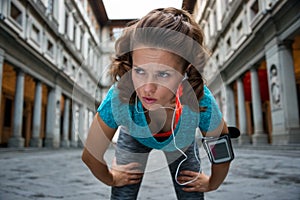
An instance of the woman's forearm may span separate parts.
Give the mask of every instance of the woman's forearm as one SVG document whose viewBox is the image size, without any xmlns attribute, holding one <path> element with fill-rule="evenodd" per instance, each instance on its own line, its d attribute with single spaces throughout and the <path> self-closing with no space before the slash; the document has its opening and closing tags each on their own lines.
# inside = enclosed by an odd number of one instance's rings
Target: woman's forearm
<svg viewBox="0 0 300 200">
<path fill-rule="evenodd" d="M 97 113 L 94 118 L 89 130 L 88 136 L 85 142 L 85 146 L 82 155 L 82 160 L 88 167 L 96 178 L 102 182 L 110 186 L 113 185 L 113 177 L 109 170 L 103 157 L 114 135 L 116 130 L 111 128 L 106 125 L 100 117 L 98 113 Z"/>
<path fill-rule="evenodd" d="M 211 170 L 211 174 L 209 182 L 210 188 L 212 190 L 216 190 L 222 183 L 225 179 L 228 173 L 229 168 L 230 164 L 230 162 L 226 163 L 220 164 L 213 164 Z"/>
<path fill-rule="evenodd" d="M 112 186 L 113 184 L 113 177 L 108 168 L 104 160 L 101 161 L 93 156 L 89 151 L 85 148 L 82 154 L 82 159 L 83 161 L 88 167 L 91 171 L 94 176 L 99 180 L 105 184 L 109 186 Z"/>
</svg>

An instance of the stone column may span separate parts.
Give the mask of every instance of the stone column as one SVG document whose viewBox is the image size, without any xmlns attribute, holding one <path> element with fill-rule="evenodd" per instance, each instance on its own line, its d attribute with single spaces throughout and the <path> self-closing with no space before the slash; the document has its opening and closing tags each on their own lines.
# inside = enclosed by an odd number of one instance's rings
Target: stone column
<svg viewBox="0 0 300 200">
<path fill-rule="evenodd" d="M 78 147 L 78 128 L 79 116 L 79 112 L 77 102 L 76 104 L 73 100 L 72 105 L 72 124 L 71 141 L 71 146 L 74 147 Z"/>
<path fill-rule="evenodd" d="M 253 68 L 250 70 L 251 74 L 251 91 L 252 103 L 252 107 L 254 126 L 254 135 L 253 133 L 252 139 L 253 145 L 262 144 L 267 144 L 267 134 L 264 133 L 263 126 L 263 118 L 262 113 L 261 98 L 260 94 L 259 81 L 258 76 L 257 69 Z"/>
<path fill-rule="evenodd" d="M 300 143 L 300 136 L 299 113 L 298 114 L 299 106 L 297 100 L 297 94 L 295 76 L 293 59 L 292 46 L 291 47 L 292 41 L 281 41 L 276 37 L 265 46 L 266 53 L 266 57 L 269 83 L 269 88 L 271 105 L 272 123 L 272 143 L 281 145 L 285 144 Z"/>
<path fill-rule="evenodd" d="M 32 136 L 30 142 L 30 146 L 33 147 L 41 147 L 42 145 L 42 141 L 40 137 L 41 125 L 41 116 L 42 98 L 42 86 L 41 82 L 37 80 L 36 83 L 35 93 L 33 117 L 32 132 Z"/>
<path fill-rule="evenodd" d="M 55 94 L 55 89 L 53 88 L 49 89 L 48 98 L 47 102 L 46 123 L 46 133 L 45 146 L 48 147 L 53 147 L 53 138 L 55 126 L 55 117 L 56 119 L 55 112 L 55 107 L 56 103 Z"/>
<path fill-rule="evenodd" d="M 14 116 L 13 124 L 13 128 L 12 137 L 9 139 L 8 144 L 9 147 L 24 147 L 24 143 L 25 141 L 23 137 L 22 136 L 22 126 L 23 114 L 24 94 L 24 74 L 22 71 L 18 70 L 17 73 L 17 77 L 15 93 L 14 106 L 14 113 L 13 118 Z"/>
<path fill-rule="evenodd" d="M 63 133 L 61 146 L 64 147 L 68 147 L 70 146 L 69 137 L 69 119 L 70 115 L 69 117 L 70 109 L 70 99 L 66 98 L 65 99 L 64 111 L 63 120 Z"/>
<path fill-rule="evenodd" d="M 83 147 L 85 142 L 87 132 L 86 134 L 85 130 L 86 131 L 84 127 L 86 119 L 85 110 L 85 106 L 86 105 L 82 104 L 79 109 L 79 114 L 78 131 L 78 138 L 79 136 L 78 145 L 79 147 Z"/>
<path fill-rule="evenodd" d="M 52 147 L 56 148 L 60 147 L 60 105 L 61 91 L 60 87 L 56 86 L 56 87 L 51 89 L 48 95 L 47 113 L 46 130 L 46 135 L 45 146 L 48 147 Z"/>
<path fill-rule="evenodd" d="M 85 144 L 85 140 L 87 139 L 89 128 L 90 128 L 89 123 L 89 111 L 87 107 L 86 106 L 85 104 L 83 108 L 83 112 L 84 118 L 83 122 L 82 126 L 83 124 L 82 132 L 79 134 L 81 134 L 81 138 L 83 143 L 81 144 Z"/>
<path fill-rule="evenodd" d="M 245 144 L 249 144 L 250 142 L 250 138 L 248 134 L 247 136 L 247 128 L 245 103 L 245 99 L 244 88 L 242 80 L 242 78 L 240 78 L 237 80 L 237 84 L 238 102 L 238 108 L 239 126 L 240 132 L 241 134 L 239 138 L 239 143 L 240 145 Z"/>
<path fill-rule="evenodd" d="M 236 126 L 236 117 L 235 112 L 236 114 L 235 108 L 234 93 L 232 87 L 230 85 L 226 85 L 225 88 L 226 98 L 226 102 L 225 102 L 227 106 L 226 113 L 226 121 L 228 126 Z"/>
</svg>

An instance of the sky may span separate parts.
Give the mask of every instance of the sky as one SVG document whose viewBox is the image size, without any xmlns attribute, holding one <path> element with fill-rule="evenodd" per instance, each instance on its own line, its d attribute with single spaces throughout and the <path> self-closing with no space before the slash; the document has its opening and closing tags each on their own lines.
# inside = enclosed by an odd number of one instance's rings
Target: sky
<svg viewBox="0 0 300 200">
<path fill-rule="evenodd" d="M 103 0 L 104 5 L 109 19 L 111 20 L 118 19 L 136 19 L 140 18 L 145 15 L 150 11 L 156 8 L 170 7 L 181 8 L 182 4 L 182 0 Z"/>
</svg>

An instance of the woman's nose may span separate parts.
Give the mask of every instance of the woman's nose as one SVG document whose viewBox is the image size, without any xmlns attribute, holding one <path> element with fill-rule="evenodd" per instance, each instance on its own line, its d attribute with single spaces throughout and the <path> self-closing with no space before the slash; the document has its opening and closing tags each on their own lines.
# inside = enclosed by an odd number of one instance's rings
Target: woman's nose
<svg viewBox="0 0 300 200">
<path fill-rule="evenodd" d="M 155 92 L 155 91 L 157 87 L 156 83 L 151 82 L 147 82 L 149 83 L 144 84 L 143 88 L 146 93 L 151 93 Z"/>
</svg>

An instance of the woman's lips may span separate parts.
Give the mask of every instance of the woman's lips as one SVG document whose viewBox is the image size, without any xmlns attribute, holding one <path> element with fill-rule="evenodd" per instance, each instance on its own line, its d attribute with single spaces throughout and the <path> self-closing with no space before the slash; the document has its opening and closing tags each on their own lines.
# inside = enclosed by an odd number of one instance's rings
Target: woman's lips
<svg viewBox="0 0 300 200">
<path fill-rule="evenodd" d="M 143 100 L 146 104 L 152 104 L 156 102 L 158 100 L 154 98 L 144 97 L 142 98 Z"/>
</svg>

